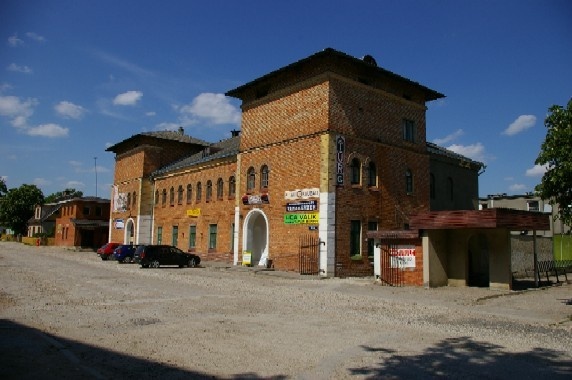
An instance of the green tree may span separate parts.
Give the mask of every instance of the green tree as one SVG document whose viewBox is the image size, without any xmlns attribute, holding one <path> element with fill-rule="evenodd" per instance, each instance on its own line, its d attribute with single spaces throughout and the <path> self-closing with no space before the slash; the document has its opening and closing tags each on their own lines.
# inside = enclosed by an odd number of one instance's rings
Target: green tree
<svg viewBox="0 0 572 380">
<path fill-rule="evenodd" d="M 572 225 L 572 113 L 572 97 L 568 103 L 566 108 L 556 105 L 549 108 L 549 113 L 545 120 L 545 125 L 547 129 L 547 133 L 539 154 L 535 162 L 538 165 L 545 165 L 547 169 L 540 184 L 536 186 L 536 190 L 541 198 L 549 200 L 550 204 L 559 206 L 559 214 L 556 216 L 561 219 L 566 225 Z"/>
<path fill-rule="evenodd" d="M 49 195 L 44 199 L 45 203 L 54 203 L 59 201 L 60 200 L 78 197 L 83 197 L 83 192 L 77 190 L 73 188 L 68 188 L 63 191 L 54 193 Z"/>
<path fill-rule="evenodd" d="M 7 192 L 7 186 L 4 178 L 0 177 L 0 197 L 4 196 Z"/>
<path fill-rule="evenodd" d="M 0 223 L 5 226 L 11 229 L 17 234 L 25 234 L 27 229 L 27 222 L 34 214 L 34 209 L 37 204 L 43 204 L 43 194 L 41 190 L 34 185 L 30 185 L 24 184 L 18 188 L 14 188 L 9 190 L 0 203 Z"/>
</svg>

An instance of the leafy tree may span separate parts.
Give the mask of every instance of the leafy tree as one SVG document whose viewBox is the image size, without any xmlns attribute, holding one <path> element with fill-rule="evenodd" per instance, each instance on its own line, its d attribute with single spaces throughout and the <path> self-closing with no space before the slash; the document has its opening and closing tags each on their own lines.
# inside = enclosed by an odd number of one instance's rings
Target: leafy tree
<svg viewBox="0 0 572 380">
<path fill-rule="evenodd" d="M 0 223 L 9 228 L 18 234 L 25 234 L 27 227 L 27 222 L 34 214 L 34 209 L 37 204 L 42 204 L 44 199 L 42 191 L 34 185 L 30 185 L 24 184 L 18 188 L 14 188 L 9 190 L 0 203 Z"/>
<path fill-rule="evenodd" d="M 73 188 L 68 188 L 63 191 L 54 193 L 49 195 L 45 198 L 45 203 L 54 203 L 59 201 L 60 200 L 78 197 L 83 197 L 83 192 L 77 190 Z"/>
<path fill-rule="evenodd" d="M 7 187 L 4 178 L 0 177 L 0 197 L 1 197 L 7 193 Z"/>
<path fill-rule="evenodd" d="M 536 190 L 541 198 L 549 200 L 551 205 L 559 205 L 559 212 L 558 217 L 567 225 L 572 225 L 572 113 L 572 97 L 568 103 L 566 108 L 558 105 L 554 105 L 549 108 L 549 113 L 545 120 L 545 125 L 547 129 L 547 133 L 539 154 L 535 162 L 538 165 L 546 165 L 548 169 L 544 175 L 540 184 L 536 186 Z"/>
</svg>

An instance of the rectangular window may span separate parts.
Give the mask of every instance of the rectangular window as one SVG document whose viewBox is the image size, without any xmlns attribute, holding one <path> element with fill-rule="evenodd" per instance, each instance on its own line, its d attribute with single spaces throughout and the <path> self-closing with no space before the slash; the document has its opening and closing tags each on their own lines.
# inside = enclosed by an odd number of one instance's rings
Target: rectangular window
<svg viewBox="0 0 572 380">
<path fill-rule="evenodd" d="M 357 256 L 361 256 L 361 220 L 352 220 L 350 228 L 350 256 L 352 257 Z"/>
<path fill-rule="evenodd" d="M 414 142 L 415 142 L 415 126 L 414 121 L 405 119 L 404 121 L 403 119 L 403 137 L 405 141 Z"/>
<path fill-rule="evenodd" d="M 89 215 L 90 213 L 90 207 L 84 206 L 83 209 L 83 215 Z"/>
<path fill-rule="evenodd" d="M 178 243 L 178 226 L 173 226 L 172 229 L 172 241 L 171 245 L 177 247 Z"/>
<path fill-rule="evenodd" d="M 528 201 L 527 203 L 528 211 L 539 211 L 539 202 L 537 201 Z"/>
<path fill-rule="evenodd" d="M 103 212 L 102 211 L 102 207 L 100 206 L 96 206 L 95 215 L 98 216 L 102 216 Z"/>
<path fill-rule="evenodd" d="M 163 231 L 162 227 L 158 227 L 157 230 L 157 244 L 162 244 L 162 235 Z"/>
<path fill-rule="evenodd" d="M 189 249 L 194 249 L 196 246 L 196 225 L 191 225 L 189 228 Z"/>
<path fill-rule="evenodd" d="M 373 262 L 374 256 L 374 239 L 368 239 L 368 259 Z M 369 222 L 368 223 L 368 231 L 377 231 L 378 227 L 378 225 L 377 221 L 371 221 Z"/>
<path fill-rule="evenodd" d="M 210 225 L 209 226 L 209 247 L 208 245 L 209 250 L 216 250 L 217 236 L 217 226 L 216 224 L 212 224 Z"/>
</svg>

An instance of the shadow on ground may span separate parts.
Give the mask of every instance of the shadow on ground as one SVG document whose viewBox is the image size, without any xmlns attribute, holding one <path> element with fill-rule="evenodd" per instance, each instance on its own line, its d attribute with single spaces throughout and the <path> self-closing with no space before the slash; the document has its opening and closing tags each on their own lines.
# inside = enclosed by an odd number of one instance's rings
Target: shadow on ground
<svg viewBox="0 0 572 380">
<path fill-rule="evenodd" d="M 255 373 L 242 373 L 224 377 L 179 368 L 175 365 L 154 362 L 124 354 L 48 334 L 9 320 L 0 319 L 0 376 L 3 380 L 14 379 L 22 380 L 35 379 L 51 380 L 60 379 L 179 379 L 231 379 L 236 380 L 259 379 L 264 378 Z M 267 379 L 284 380 L 287 376 L 263 377 Z"/>
<path fill-rule="evenodd" d="M 450 379 L 509 379 L 570 379 L 572 375 L 572 361 L 566 353 L 547 349 L 537 348 L 531 351 L 515 353 L 503 351 L 503 347 L 497 345 L 475 341 L 468 337 L 446 339 L 418 355 L 401 354 L 387 349 L 367 346 L 361 346 L 365 351 L 371 353 L 379 353 L 379 365 L 368 368 L 349 368 L 349 374 L 367 379 L 445 378 Z"/>
</svg>

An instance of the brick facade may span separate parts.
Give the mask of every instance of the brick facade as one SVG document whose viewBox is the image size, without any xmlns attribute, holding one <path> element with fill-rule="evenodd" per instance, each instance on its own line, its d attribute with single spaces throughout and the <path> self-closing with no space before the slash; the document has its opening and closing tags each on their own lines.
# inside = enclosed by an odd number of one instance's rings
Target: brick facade
<svg viewBox="0 0 572 380">
<path fill-rule="evenodd" d="M 203 259 L 240 263 L 245 252 L 251 253 L 255 264 L 271 261 L 275 268 L 293 271 L 299 270 L 299 246 L 301 237 L 311 235 L 320 239 L 320 271 L 325 276 L 361 276 L 373 274 L 371 243 L 366 240 L 366 229 L 391 230 L 408 228 L 408 214 L 430 210 L 429 189 L 430 156 L 426 148 L 425 102 L 439 98 L 441 94 L 370 64 L 338 52 L 328 49 L 269 74 L 226 93 L 242 100 L 242 122 L 240 136 L 206 147 L 188 140 L 186 150 L 179 140 L 172 147 L 167 147 L 168 140 L 153 140 L 148 134 L 139 141 L 137 135 L 108 149 L 116 154 L 115 185 L 121 193 L 131 193 L 129 209 L 113 212 L 112 219 L 128 220 L 136 236 L 142 236 L 137 223 L 140 215 L 149 215 L 150 242 L 176 245 L 180 248 L 198 253 Z M 406 273 L 408 283 L 421 285 L 423 268 L 421 255 L 416 261 L 419 265 Z M 127 230 L 111 229 L 112 240 L 124 241 Z M 317 204 L 317 210 L 288 211 L 288 207 L 313 207 Z M 345 139 L 343 154 L 338 154 L 338 138 Z M 235 180 L 235 195 L 229 194 L 229 181 Z M 223 182 L 223 196 L 217 196 L 217 185 Z M 207 201 L 207 185 L 210 181 L 212 188 L 211 198 Z M 404 124 L 408 122 L 410 135 L 404 138 Z M 202 198 L 197 200 L 197 185 L 202 185 Z M 338 174 L 343 171 L 343 184 L 338 184 Z M 234 151 L 231 142 L 239 144 Z M 268 184 L 262 180 L 267 174 Z M 188 188 L 193 192 L 188 199 Z"/>
</svg>

